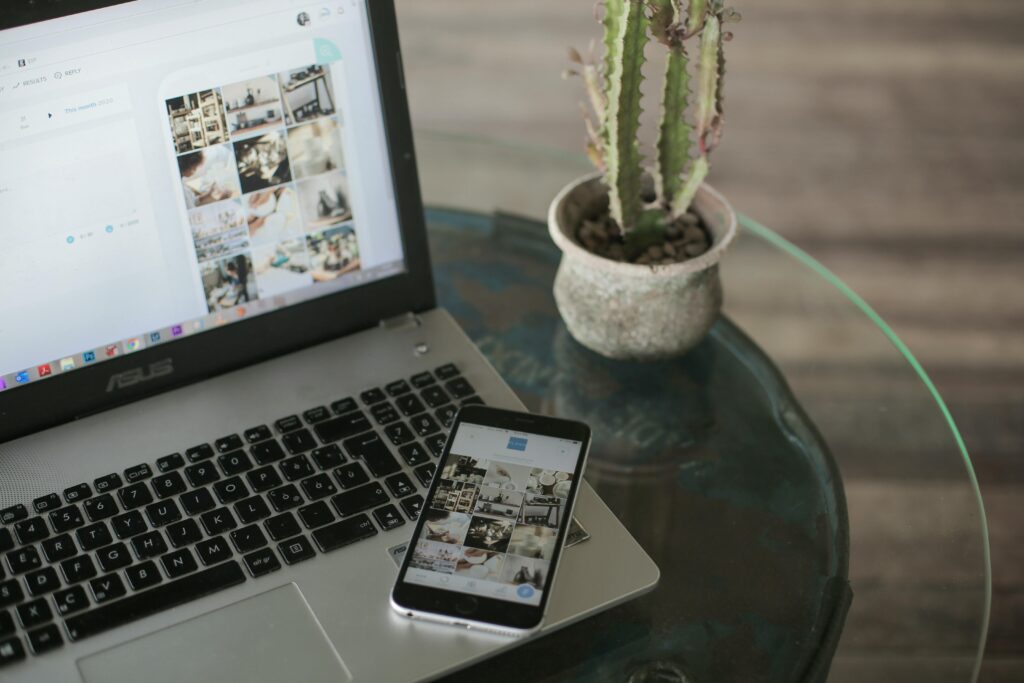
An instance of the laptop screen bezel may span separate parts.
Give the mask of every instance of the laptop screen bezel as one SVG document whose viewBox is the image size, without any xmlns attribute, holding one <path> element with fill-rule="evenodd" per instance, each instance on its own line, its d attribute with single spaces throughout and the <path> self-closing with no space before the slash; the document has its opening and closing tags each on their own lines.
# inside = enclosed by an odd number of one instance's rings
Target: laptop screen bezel
<svg viewBox="0 0 1024 683">
<path fill-rule="evenodd" d="M 384 279 L 257 316 L 42 381 L 0 392 L 0 443 L 182 386 L 374 326 L 383 320 L 405 313 L 427 311 L 436 305 L 410 119 L 402 71 L 396 14 L 393 0 L 371 0 L 365 3 L 371 27 L 370 33 L 404 253 L 405 272 Z"/>
</svg>

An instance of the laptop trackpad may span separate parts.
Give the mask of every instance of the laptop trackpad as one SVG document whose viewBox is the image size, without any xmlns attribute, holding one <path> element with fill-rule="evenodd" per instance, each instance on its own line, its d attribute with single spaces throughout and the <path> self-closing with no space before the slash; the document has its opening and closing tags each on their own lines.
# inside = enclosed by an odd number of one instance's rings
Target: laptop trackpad
<svg viewBox="0 0 1024 683">
<path fill-rule="evenodd" d="M 305 683 L 338 683 L 352 680 L 350 674 L 297 587 L 289 584 L 80 660 L 78 666 L 86 683 L 180 683 L 184 681 L 230 681 L 241 680 L 254 683 L 279 683 L 283 681 L 301 681 Z"/>
</svg>

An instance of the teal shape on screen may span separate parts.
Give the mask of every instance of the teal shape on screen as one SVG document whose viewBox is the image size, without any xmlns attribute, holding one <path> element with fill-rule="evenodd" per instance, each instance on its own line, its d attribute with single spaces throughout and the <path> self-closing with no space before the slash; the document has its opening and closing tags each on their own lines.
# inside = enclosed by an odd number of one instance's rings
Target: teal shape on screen
<svg viewBox="0 0 1024 683">
<path fill-rule="evenodd" d="M 317 65 L 322 65 L 337 61 L 342 58 L 341 52 L 337 46 L 333 41 L 321 38 L 315 38 L 314 43 Z"/>
</svg>

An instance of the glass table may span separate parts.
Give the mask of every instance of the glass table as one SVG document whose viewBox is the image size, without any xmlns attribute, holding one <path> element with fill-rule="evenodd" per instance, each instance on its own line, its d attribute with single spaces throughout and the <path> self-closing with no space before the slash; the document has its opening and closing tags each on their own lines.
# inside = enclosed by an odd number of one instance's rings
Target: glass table
<svg viewBox="0 0 1024 683">
<path fill-rule="evenodd" d="M 951 416 L 927 375 L 894 333 L 868 305 L 819 263 L 764 226 L 742 215 L 740 235 L 724 262 L 725 312 L 703 344 L 680 360 L 655 363 L 612 362 L 585 350 L 568 335 L 555 309 L 550 287 L 560 255 L 546 234 L 547 203 L 561 186 L 590 169 L 582 156 L 437 132 L 417 131 L 418 156 L 439 298 L 532 411 L 586 420 L 596 431 L 586 478 L 662 569 L 662 581 L 653 592 L 451 676 L 452 681 L 528 681 L 976 681 L 987 627 L 992 585 L 985 517 L 971 463 Z"/>
</svg>

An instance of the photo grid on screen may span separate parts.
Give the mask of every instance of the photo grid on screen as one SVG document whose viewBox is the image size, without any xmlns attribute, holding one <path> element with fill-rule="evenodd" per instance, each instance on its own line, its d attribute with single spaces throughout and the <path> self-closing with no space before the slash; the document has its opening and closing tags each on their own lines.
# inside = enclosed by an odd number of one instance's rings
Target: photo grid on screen
<svg viewBox="0 0 1024 683">
<path fill-rule="evenodd" d="M 331 281 L 361 268 L 342 140 L 342 116 L 337 109 L 329 65 L 309 65 L 166 99 L 167 115 L 195 252 L 208 309 L 213 313 L 318 283 Z"/>
</svg>

